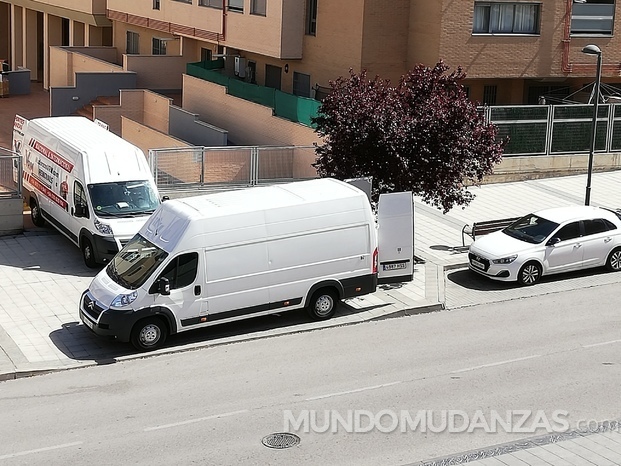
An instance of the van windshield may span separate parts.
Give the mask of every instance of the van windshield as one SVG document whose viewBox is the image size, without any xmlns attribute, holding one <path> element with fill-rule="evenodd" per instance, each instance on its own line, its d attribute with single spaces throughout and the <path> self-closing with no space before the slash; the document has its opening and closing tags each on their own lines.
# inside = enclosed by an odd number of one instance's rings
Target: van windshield
<svg viewBox="0 0 621 466">
<path fill-rule="evenodd" d="M 139 234 L 136 234 L 111 261 L 105 269 L 109 277 L 118 284 L 128 289 L 136 289 L 142 286 L 151 275 L 166 258 L 169 254 L 150 242 Z"/>
<path fill-rule="evenodd" d="M 159 206 L 159 200 L 157 194 L 152 188 L 151 183 L 145 180 L 139 181 L 128 181 L 93 184 L 89 184 L 88 188 L 94 211 L 98 217 L 129 217 L 139 215 L 150 214 Z"/>
</svg>

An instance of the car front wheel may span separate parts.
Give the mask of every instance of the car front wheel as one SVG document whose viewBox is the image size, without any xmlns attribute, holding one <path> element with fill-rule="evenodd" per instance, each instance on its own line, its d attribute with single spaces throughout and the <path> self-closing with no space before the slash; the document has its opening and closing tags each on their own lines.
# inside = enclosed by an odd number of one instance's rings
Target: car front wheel
<svg viewBox="0 0 621 466">
<path fill-rule="evenodd" d="M 542 271 L 541 266 L 535 262 L 529 262 L 524 264 L 520 270 L 518 276 L 518 281 L 521 285 L 526 286 L 530 286 L 536 284 L 540 280 Z"/>
</svg>

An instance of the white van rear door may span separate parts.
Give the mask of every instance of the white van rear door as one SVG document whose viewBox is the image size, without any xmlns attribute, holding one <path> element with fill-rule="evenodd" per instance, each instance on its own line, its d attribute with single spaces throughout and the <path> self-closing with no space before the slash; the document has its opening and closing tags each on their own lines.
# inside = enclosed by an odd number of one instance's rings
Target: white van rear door
<svg viewBox="0 0 621 466">
<path fill-rule="evenodd" d="M 412 192 L 400 192 L 396 193 L 380 194 L 378 208 L 378 280 L 380 284 L 412 281 L 413 277 L 414 239 L 414 223 L 413 200 Z"/>
</svg>

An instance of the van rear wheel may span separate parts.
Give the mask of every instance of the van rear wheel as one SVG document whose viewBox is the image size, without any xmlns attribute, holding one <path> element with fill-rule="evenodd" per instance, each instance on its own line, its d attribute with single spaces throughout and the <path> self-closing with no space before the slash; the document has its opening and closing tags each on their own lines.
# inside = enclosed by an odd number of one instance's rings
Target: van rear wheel
<svg viewBox="0 0 621 466">
<path fill-rule="evenodd" d="M 130 340 L 133 346 L 140 351 L 148 351 L 160 348 L 166 341 L 168 334 L 168 329 L 164 321 L 158 317 L 150 317 L 137 322 L 134 326 L 131 333 Z"/>
<path fill-rule="evenodd" d="M 82 240 L 81 249 L 85 265 L 90 268 L 97 268 L 97 264 L 95 258 L 93 247 L 91 242 L 88 238 L 84 237 Z"/>
<path fill-rule="evenodd" d="M 30 205 L 31 215 L 31 219 L 34 225 L 38 227 L 42 227 L 45 226 L 45 219 L 42 217 L 40 208 L 36 200 L 32 199 Z"/>
<path fill-rule="evenodd" d="M 306 308 L 308 313 L 313 320 L 326 320 L 330 318 L 335 314 L 338 297 L 335 289 L 325 288 L 317 291 L 313 294 Z"/>
</svg>

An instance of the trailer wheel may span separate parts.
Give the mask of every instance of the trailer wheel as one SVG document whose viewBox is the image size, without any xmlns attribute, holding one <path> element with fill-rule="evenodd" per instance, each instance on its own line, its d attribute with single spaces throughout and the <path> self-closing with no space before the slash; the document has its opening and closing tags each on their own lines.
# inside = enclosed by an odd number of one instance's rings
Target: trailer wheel
<svg viewBox="0 0 621 466">
<path fill-rule="evenodd" d="M 42 217 L 40 208 L 38 205 L 37 201 L 35 199 L 31 199 L 30 205 L 31 213 L 31 219 L 34 225 L 38 227 L 42 227 L 45 226 L 45 219 Z"/>
<path fill-rule="evenodd" d="M 168 329 L 164 321 L 158 317 L 150 317 L 137 322 L 134 326 L 131 333 L 130 340 L 133 346 L 140 351 L 146 351 L 158 349 L 165 343 L 168 335 Z"/>
<path fill-rule="evenodd" d="M 338 300 L 338 296 L 335 290 L 331 288 L 324 288 L 315 292 L 312 296 L 306 308 L 308 313 L 313 320 L 326 320 L 332 317 L 335 313 Z"/>
<path fill-rule="evenodd" d="M 85 265 L 90 268 L 97 268 L 97 264 L 95 258 L 93 247 L 91 242 L 88 238 L 84 237 L 81 244 L 81 249 Z"/>
</svg>

